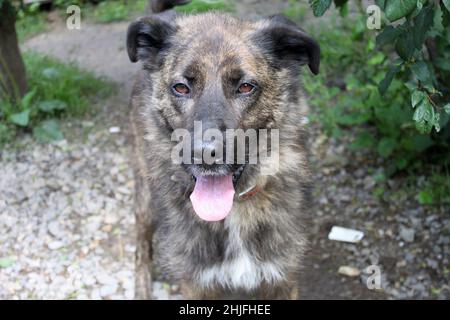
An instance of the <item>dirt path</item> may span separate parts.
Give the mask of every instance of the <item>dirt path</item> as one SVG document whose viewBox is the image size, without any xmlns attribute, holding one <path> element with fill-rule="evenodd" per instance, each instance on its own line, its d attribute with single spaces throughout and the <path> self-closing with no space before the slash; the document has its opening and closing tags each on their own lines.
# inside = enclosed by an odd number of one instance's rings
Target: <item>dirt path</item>
<svg viewBox="0 0 450 320">
<path fill-rule="evenodd" d="M 0 233 L 0 258 L 7 257 L 0 271 L 0 298 L 58 298 L 129 299 L 133 296 L 134 225 L 131 194 L 133 185 L 127 160 L 128 150 L 126 141 L 128 100 L 133 76 L 139 65 L 130 64 L 124 47 L 127 23 L 116 23 L 107 25 L 83 24 L 80 31 L 69 31 L 59 24 L 52 30 L 28 40 L 23 49 L 38 51 L 66 61 L 75 61 L 82 67 L 115 81 L 119 87 L 119 92 L 100 107 L 101 113 L 91 119 L 75 120 L 69 125 L 75 130 L 65 141 L 48 145 L 33 144 L 30 138 L 24 138 L 25 149 L 2 152 L 0 159 L 0 176 L 7 177 L 0 182 L 0 229 L 7 231 Z M 368 169 L 367 155 L 351 156 L 335 141 L 325 141 L 317 125 L 311 127 L 312 163 L 314 167 L 316 187 L 313 193 L 315 206 L 311 218 L 311 249 L 307 257 L 302 282 L 301 297 L 305 299 L 418 298 L 448 297 L 448 284 L 443 270 L 448 270 L 449 236 L 440 232 L 450 225 L 443 210 L 418 208 L 409 194 L 390 203 L 373 196 L 375 185 Z M 345 265 L 361 270 L 372 264 L 382 267 L 382 290 L 378 292 L 368 290 L 365 284 L 367 275 L 350 277 L 337 274 L 339 267 Z M 332 224 L 363 230 L 366 236 L 360 244 L 335 243 L 326 238 Z M 240 16 L 250 12 L 269 14 L 280 12 L 287 1 L 244 0 L 237 5 Z M 157 282 L 154 294 L 159 298 L 179 298 L 177 286 Z M 110 133 L 109 127 L 120 127 L 120 133 Z M 393 189 L 401 187 L 401 182 L 393 181 Z M 413 239 L 407 235 L 413 229 Z"/>
<path fill-rule="evenodd" d="M 64 27 L 62 23 L 55 25 L 53 30 L 39 35 L 27 41 L 23 47 L 26 50 L 31 50 L 45 53 L 64 61 L 74 61 L 85 69 L 92 71 L 99 75 L 104 76 L 114 81 L 119 84 L 122 91 L 120 95 L 116 95 L 123 101 L 128 101 L 129 94 L 132 86 L 133 78 L 139 66 L 130 62 L 127 55 L 125 46 L 126 32 L 129 22 L 122 22 L 111 24 L 99 24 L 83 23 L 81 30 L 70 30 Z"/>
</svg>

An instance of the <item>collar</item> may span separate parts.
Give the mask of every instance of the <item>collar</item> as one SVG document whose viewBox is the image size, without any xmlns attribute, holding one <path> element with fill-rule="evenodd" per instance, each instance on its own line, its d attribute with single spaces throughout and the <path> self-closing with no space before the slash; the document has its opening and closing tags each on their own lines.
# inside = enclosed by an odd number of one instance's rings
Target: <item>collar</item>
<svg viewBox="0 0 450 320">
<path fill-rule="evenodd" d="M 261 191 L 262 191 L 262 188 L 257 185 L 255 185 L 239 193 L 238 198 L 240 201 L 244 201 L 249 199 L 250 198 L 251 198 L 257 194 Z"/>
</svg>

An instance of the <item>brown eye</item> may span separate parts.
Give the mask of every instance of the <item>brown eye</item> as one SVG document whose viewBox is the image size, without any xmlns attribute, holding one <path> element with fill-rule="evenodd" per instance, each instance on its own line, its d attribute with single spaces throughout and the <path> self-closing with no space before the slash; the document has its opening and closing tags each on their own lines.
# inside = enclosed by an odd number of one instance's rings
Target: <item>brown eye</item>
<svg viewBox="0 0 450 320">
<path fill-rule="evenodd" d="M 190 89 L 184 84 L 180 83 L 173 85 L 173 90 L 178 94 L 182 95 L 186 95 L 190 93 Z"/>
<path fill-rule="evenodd" d="M 248 83 L 244 83 L 240 85 L 238 89 L 238 93 L 243 94 L 249 93 L 252 92 L 255 87 L 254 85 Z"/>
</svg>

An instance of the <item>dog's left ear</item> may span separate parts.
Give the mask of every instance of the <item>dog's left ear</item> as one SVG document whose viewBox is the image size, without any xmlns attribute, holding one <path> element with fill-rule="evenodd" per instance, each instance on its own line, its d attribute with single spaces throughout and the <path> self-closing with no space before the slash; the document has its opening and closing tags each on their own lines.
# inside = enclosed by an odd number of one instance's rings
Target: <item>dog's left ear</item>
<svg viewBox="0 0 450 320">
<path fill-rule="evenodd" d="M 256 31 L 255 40 L 257 45 L 262 46 L 264 50 L 275 56 L 276 61 L 285 62 L 296 62 L 302 65 L 308 64 L 309 67 L 313 74 L 318 74 L 320 62 L 320 48 L 318 43 L 310 36 L 303 31 L 293 22 L 282 15 L 276 15 L 268 18 L 264 21 L 262 27 Z"/>
</svg>

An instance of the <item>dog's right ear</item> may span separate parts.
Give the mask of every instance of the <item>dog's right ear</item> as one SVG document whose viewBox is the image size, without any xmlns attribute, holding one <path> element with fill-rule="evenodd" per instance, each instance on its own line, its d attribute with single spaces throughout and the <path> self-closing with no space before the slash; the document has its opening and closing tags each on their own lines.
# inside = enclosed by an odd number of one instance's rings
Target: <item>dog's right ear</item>
<svg viewBox="0 0 450 320">
<path fill-rule="evenodd" d="M 169 46 L 169 38 L 175 33 L 176 28 L 166 21 L 154 16 L 142 18 L 134 22 L 129 26 L 127 34 L 127 49 L 130 60 L 133 62 L 149 60 L 154 61 L 160 52 Z"/>
</svg>

